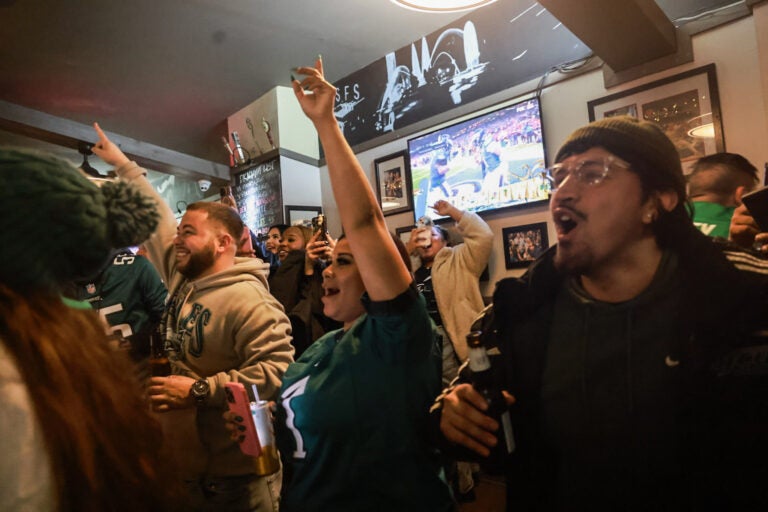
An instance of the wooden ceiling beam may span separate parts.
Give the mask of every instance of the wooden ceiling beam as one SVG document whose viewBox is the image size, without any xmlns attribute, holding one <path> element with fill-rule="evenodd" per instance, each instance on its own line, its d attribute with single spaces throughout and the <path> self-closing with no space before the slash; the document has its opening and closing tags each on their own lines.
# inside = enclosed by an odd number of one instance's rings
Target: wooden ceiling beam
<svg viewBox="0 0 768 512">
<path fill-rule="evenodd" d="M 654 0 L 538 0 L 542 5 L 600 58 L 615 71 L 622 71 L 677 52 L 676 28 Z"/>
<path fill-rule="evenodd" d="M 119 146 L 126 155 L 143 167 L 165 173 L 191 179 L 207 179 L 217 186 L 223 186 L 230 182 L 230 169 L 224 165 L 113 133 L 107 132 L 110 139 Z M 96 139 L 93 127 L 0 100 L 0 129 L 76 150 L 79 142 L 92 142 Z"/>
</svg>

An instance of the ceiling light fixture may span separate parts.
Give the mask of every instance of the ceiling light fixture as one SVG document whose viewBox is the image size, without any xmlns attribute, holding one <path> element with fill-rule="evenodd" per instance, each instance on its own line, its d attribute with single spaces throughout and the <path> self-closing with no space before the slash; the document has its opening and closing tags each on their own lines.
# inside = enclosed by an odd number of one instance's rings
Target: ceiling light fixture
<svg viewBox="0 0 768 512">
<path fill-rule="evenodd" d="M 391 0 L 392 2 L 401 7 L 422 12 L 443 13 L 459 12 L 479 8 L 495 2 L 497 0 Z"/>
</svg>

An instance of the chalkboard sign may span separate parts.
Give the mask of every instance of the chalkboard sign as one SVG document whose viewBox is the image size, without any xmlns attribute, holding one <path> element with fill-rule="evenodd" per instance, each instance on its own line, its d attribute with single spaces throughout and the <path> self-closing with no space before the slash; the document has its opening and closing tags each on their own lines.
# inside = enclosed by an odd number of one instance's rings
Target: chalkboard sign
<svg viewBox="0 0 768 512">
<path fill-rule="evenodd" d="M 272 160 L 255 165 L 235 174 L 233 182 L 233 193 L 241 216 L 246 225 L 255 233 L 266 233 L 269 226 L 283 222 L 283 213 L 280 166 L 279 157 Z"/>
</svg>

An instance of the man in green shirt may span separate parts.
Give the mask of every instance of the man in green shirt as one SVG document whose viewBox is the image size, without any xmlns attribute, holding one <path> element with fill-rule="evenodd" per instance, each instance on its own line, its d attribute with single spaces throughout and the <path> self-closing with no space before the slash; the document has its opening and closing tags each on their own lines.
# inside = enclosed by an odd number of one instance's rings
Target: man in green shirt
<svg viewBox="0 0 768 512">
<path fill-rule="evenodd" d="M 735 208 L 741 203 L 740 199 L 743 194 L 755 188 L 758 182 L 757 168 L 741 155 L 723 152 L 703 157 L 697 161 L 688 179 L 689 196 L 693 204 L 692 216 L 695 226 L 706 235 L 714 237 L 728 238 L 729 224 Z"/>
<path fill-rule="evenodd" d="M 111 264 L 95 277 L 78 287 L 77 298 L 89 302 L 94 309 L 99 312 L 109 326 L 109 334 L 120 343 L 122 348 L 129 349 L 133 359 L 138 362 L 145 360 L 149 355 L 149 334 L 160 321 L 164 310 L 167 290 L 156 269 L 146 258 L 135 254 L 128 249 L 123 249 L 115 255 Z"/>
</svg>

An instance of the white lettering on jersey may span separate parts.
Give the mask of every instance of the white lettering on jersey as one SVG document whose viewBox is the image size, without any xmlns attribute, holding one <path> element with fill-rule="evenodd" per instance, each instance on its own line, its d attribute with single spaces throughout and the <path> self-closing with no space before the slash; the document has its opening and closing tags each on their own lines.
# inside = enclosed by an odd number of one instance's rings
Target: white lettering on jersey
<svg viewBox="0 0 768 512">
<path fill-rule="evenodd" d="M 107 324 L 106 332 L 108 335 L 113 334 L 119 334 L 123 339 L 127 338 L 133 334 L 130 324 L 127 323 L 110 326 L 107 317 L 109 314 L 123 311 L 123 305 L 120 303 L 114 305 L 102 308 L 98 310 L 99 315 L 101 316 L 105 324 Z"/>
<path fill-rule="evenodd" d="M 294 423 L 295 415 L 290 406 L 292 399 L 302 395 L 305 391 L 309 376 L 307 376 L 302 379 L 289 386 L 283 393 L 281 397 L 283 401 L 283 406 L 286 411 L 286 424 L 294 436 L 296 443 L 296 449 L 293 453 L 293 457 L 302 459 L 306 457 L 306 452 L 304 449 L 304 443 L 300 431 L 296 428 Z"/>
<path fill-rule="evenodd" d="M 716 224 L 710 224 L 698 222 L 694 222 L 694 225 L 704 234 L 709 236 L 710 234 L 717 226 Z"/>
</svg>

